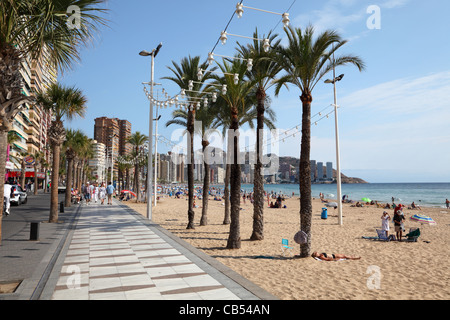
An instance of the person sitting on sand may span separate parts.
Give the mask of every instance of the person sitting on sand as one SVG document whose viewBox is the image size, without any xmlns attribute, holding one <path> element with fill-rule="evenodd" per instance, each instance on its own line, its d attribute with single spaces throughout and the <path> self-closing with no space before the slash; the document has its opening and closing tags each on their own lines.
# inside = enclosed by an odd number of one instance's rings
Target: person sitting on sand
<svg viewBox="0 0 450 320">
<path fill-rule="evenodd" d="M 337 261 L 342 259 L 345 260 L 357 260 L 361 259 L 361 257 L 357 257 L 349 256 L 341 254 L 331 254 L 323 253 L 313 252 L 311 256 L 314 258 L 316 258 L 325 261 Z"/>
<path fill-rule="evenodd" d="M 416 205 L 414 201 L 413 201 L 411 205 L 412 210 L 413 209 L 417 209 L 421 210 L 420 206 Z"/>
</svg>

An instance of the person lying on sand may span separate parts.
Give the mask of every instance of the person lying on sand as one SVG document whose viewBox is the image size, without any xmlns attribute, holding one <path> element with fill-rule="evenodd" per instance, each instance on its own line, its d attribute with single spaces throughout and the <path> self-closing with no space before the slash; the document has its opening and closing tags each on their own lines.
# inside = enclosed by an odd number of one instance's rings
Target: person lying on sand
<svg viewBox="0 0 450 320">
<path fill-rule="evenodd" d="M 313 252 L 311 256 L 314 258 L 317 258 L 321 260 L 328 261 L 337 261 L 342 259 L 347 260 L 358 260 L 362 258 L 360 257 L 354 257 L 341 254 L 331 254 L 323 253 L 319 254 L 318 252 Z"/>
</svg>

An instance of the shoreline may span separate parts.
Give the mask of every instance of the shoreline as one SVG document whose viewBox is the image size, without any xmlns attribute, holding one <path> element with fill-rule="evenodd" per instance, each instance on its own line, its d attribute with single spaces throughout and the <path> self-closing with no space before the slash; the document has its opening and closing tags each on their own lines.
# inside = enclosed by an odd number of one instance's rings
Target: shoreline
<svg viewBox="0 0 450 320">
<path fill-rule="evenodd" d="M 299 229 L 299 214 L 300 204 L 297 196 L 286 200 L 287 209 L 264 208 L 264 241 L 250 241 L 253 219 L 253 206 L 249 201 L 241 202 L 240 221 L 241 249 L 231 250 L 225 248 L 230 226 L 222 224 L 224 212 L 223 201 L 215 201 L 210 197 L 208 209 L 208 226 L 199 226 L 202 211 L 200 207 L 195 209 L 195 230 L 187 230 L 187 201 L 185 195 L 181 199 L 163 197 L 153 209 L 153 221 L 180 238 L 229 267 L 246 278 L 283 300 L 409 300 L 446 300 L 450 298 L 450 289 L 447 285 L 447 281 L 450 277 L 450 266 L 442 261 L 442 252 L 449 252 L 450 222 L 450 210 L 439 208 L 422 208 L 422 211 L 403 209 L 407 218 L 405 223 L 407 231 L 413 227 L 419 227 L 422 233 L 417 242 L 411 243 L 394 241 L 386 242 L 363 239 L 363 236 L 376 236 L 376 229 L 381 229 L 381 214 L 385 210 L 393 217 L 393 209 L 387 210 L 374 206 L 352 207 L 348 204 L 343 204 L 343 226 L 337 225 L 337 210 L 328 207 L 328 220 L 321 219 L 322 203 L 316 198 L 313 202 L 311 253 L 315 251 L 361 256 L 362 260 L 329 262 L 316 260 L 311 257 L 296 260 L 292 257 L 299 253 L 299 245 L 295 244 L 293 237 Z M 422 226 L 408 218 L 415 213 L 427 214 L 438 223 L 434 226 Z M 141 214 L 146 216 L 146 204 L 138 204 L 133 201 L 121 202 Z M 281 241 L 285 237 L 292 248 L 292 256 L 282 257 L 281 252 Z M 393 224 L 390 222 L 390 234 L 395 234 Z M 201 206 L 201 201 L 197 199 L 197 204 Z"/>
</svg>

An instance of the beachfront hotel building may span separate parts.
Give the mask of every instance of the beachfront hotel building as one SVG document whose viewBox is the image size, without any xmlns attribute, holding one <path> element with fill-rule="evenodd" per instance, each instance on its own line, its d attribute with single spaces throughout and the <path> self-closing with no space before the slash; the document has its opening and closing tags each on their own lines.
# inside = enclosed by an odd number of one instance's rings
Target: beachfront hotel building
<svg viewBox="0 0 450 320">
<path fill-rule="evenodd" d="M 95 119 L 94 130 L 94 140 L 101 144 L 105 145 L 105 150 L 104 157 L 109 159 L 107 161 L 111 162 L 111 157 L 116 160 L 119 155 L 125 155 L 131 152 L 132 147 L 128 140 L 131 135 L 132 129 L 131 123 L 128 121 L 115 118 L 101 117 Z M 114 175 L 117 175 L 118 169 L 118 163 L 114 161 Z"/>
<path fill-rule="evenodd" d="M 94 140 L 92 145 L 93 153 L 93 157 L 89 161 L 89 167 L 91 171 L 92 176 L 95 177 L 96 182 L 100 183 L 104 182 L 107 183 L 108 179 L 106 175 L 108 173 L 106 172 L 107 166 L 107 161 L 105 157 L 106 151 L 106 147 L 104 144 Z"/>
<path fill-rule="evenodd" d="M 35 104 L 24 104 L 24 108 L 17 114 L 13 120 L 11 133 L 15 140 L 10 146 L 10 153 L 9 162 L 7 162 L 8 176 L 17 178 L 21 160 L 25 154 L 33 155 L 41 151 L 45 156 L 46 163 L 51 163 L 51 152 L 49 147 L 48 134 L 52 119 L 50 113 L 40 106 Z M 34 60 L 29 57 L 24 57 L 21 62 L 21 67 L 20 71 L 22 78 L 22 93 L 27 96 L 33 95 L 37 92 L 44 91 L 53 83 L 57 82 L 57 71 L 55 67 L 49 63 L 49 58 L 48 51 L 44 50 L 43 54 L 38 59 Z M 27 172 L 26 177 L 30 178 L 34 177 L 34 170 Z M 42 177 L 42 173 L 37 176 Z"/>
</svg>

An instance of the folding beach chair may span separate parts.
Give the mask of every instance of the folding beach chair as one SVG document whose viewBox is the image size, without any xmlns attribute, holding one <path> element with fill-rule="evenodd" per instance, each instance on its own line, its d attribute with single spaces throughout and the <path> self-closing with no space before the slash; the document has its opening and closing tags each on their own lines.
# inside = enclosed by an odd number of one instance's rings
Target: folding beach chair
<svg viewBox="0 0 450 320">
<path fill-rule="evenodd" d="M 289 253 L 289 255 L 292 255 L 292 250 L 293 248 L 289 246 L 289 242 L 288 239 L 282 239 L 282 244 L 281 248 L 282 252 L 282 256 L 285 256 L 286 253 Z"/>
<path fill-rule="evenodd" d="M 367 237 L 363 236 L 362 238 L 364 239 L 375 240 L 384 241 L 388 242 L 392 240 L 395 240 L 395 236 L 394 235 L 390 235 L 389 237 L 386 236 L 386 232 L 382 230 L 376 229 L 377 235 L 379 236 L 375 237 Z"/>
<path fill-rule="evenodd" d="M 409 233 L 405 235 L 406 239 L 405 241 L 410 242 L 416 242 L 420 235 L 420 229 L 418 228 L 410 228 L 410 229 Z"/>
</svg>

